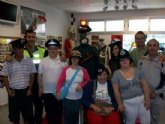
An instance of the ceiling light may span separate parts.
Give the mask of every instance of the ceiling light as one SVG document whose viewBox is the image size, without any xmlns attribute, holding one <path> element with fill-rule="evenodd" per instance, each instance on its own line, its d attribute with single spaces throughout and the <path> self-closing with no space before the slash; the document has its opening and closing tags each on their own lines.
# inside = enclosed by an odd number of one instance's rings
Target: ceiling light
<svg viewBox="0 0 165 124">
<path fill-rule="evenodd" d="M 138 0 L 103 0 L 104 4 L 103 9 L 103 11 L 106 11 L 111 5 L 112 7 L 114 3 L 114 9 L 116 10 L 120 10 L 120 8 L 124 10 L 127 10 L 128 8 L 137 9 L 138 9 L 138 8 L 137 4 Z"/>
</svg>

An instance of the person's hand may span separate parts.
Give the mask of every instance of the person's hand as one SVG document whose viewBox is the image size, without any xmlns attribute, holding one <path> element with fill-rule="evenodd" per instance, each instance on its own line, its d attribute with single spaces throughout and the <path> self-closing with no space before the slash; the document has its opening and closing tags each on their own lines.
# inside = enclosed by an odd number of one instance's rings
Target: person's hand
<svg viewBox="0 0 165 124">
<path fill-rule="evenodd" d="M 29 89 L 27 91 L 27 96 L 31 96 L 32 95 L 32 91 L 33 90 Z"/>
<path fill-rule="evenodd" d="M 13 97 L 15 94 L 13 90 L 11 89 L 9 89 L 8 94 L 10 97 Z"/>
<path fill-rule="evenodd" d="M 12 56 L 8 54 L 7 56 L 6 54 L 6 61 L 8 62 L 12 62 L 13 60 L 13 56 Z"/>
<path fill-rule="evenodd" d="M 59 100 L 60 100 L 60 93 L 56 93 L 56 99 Z"/>
<path fill-rule="evenodd" d="M 144 105 L 147 111 L 148 110 L 150 109 L 150 99 L 148 98 L 149 99 L 145 99 L 144 104 Z"/>
<path fill-rule="evenodd" d="M 66 62 L 66 57 L 64 53 L 60 53 L 60 58 L 61 62 Z"/>
<path fill-rule="evenodd" d="M 91 107 L 94 111 L 94 112 L 98 113 L 96 112 L 101 112 L 102 110 L 100 107 L 94 104 L 92 104 Z"/>
<path fill-rule="evenodd" d="M 40 96 L 41 98 L 43 91 L 43 90 L 41 86 L 38 91 L 39 98 Z"/>
<path fill-rule="evenodd" d="M 119 112 L 123 112 L 125 108 L 123 104 L 124 103 L 122 103 L 118 105 L 118 110 Z"/>
<path fill-rule="evenodd" d="M 76 88 L 77 93 L 78 92 L 82 89 L 80 85 Z"/>
<path fill-rule="evenodd" d="M 155 99 L 157 97 L 157 93 L 154 91 L 153 90 L 150 94 L 150 97 L 151 99 Z"/>
<path fill-rule="evenodd" d="M 116 110 L 112 107 L 103 107 L 103 110 L 108 114 L 109 114 L 114 110 Z"/>
</svg>

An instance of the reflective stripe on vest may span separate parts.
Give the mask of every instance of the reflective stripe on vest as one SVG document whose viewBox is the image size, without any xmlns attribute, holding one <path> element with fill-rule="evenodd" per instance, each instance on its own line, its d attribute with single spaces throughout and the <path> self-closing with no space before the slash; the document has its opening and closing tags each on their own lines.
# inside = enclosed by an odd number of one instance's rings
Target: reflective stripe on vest
<svg viewBox="0 0 165 124">
<path fill-rule="evenodd" d="M 39 64 L 42 58 L 44 58 L 45 49 L 43 48 L 37 47 L 38 50 L 34 52 L 33 53 L 33 58 L 32 59 L 34 64 Z M 28 51 L 26 50 L 24 50 L 24 55 L 29 58 L 30 58 L 30 55 Z"/>
</svg>

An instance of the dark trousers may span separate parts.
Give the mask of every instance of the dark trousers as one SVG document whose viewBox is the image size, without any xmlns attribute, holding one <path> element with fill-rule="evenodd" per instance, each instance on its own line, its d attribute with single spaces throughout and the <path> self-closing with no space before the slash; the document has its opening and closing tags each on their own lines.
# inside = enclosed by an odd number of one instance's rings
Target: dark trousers
<svg viewBox="0 0 165 124">
<path fill-rule="evenodd" d="M 81 104 L 81 99 L 76 100 L 72 100 L 65 98 L 63 102 L 64 112 L 64 124 L 78 124 L 79 122 L 79 112 Z"/>
<path fill-rule="evenodd" d="M 37 93 L 36 95 L 34 92 L 33 97 L 34 111 L 35 111 L 34 114 L 34 124 L 42 124 L 42 120 L 43 108 L 42 97 L 39 97 Z"/>
<path fill-rule="evenodd" d="M 11 97 L 9 96 L 8 98 L 9 102 L 8 107 L 9 105 L 9 118 L 11 122 L 16 123 L 16 122 L 18 123 L 20 119 L 20 115 L 22 112 L 22 116 L 24 120 L 25 121 L 29 123 L 27 124 L 32 124 L 33 115 L 33 111 L 32 98 L 31 96 L 27 96 L 27 89 L 18 89 L 20 90 L 15 89 L 15 91 L 13 88 L 13 93 L 14 91 L 15 95 Z"/>
<path fill-rule="evenodd" d="M 36 78 L 33 86 L 33 97 L 34 111 L 34 124 L 42 124 L 42 120 L 43 110 L 43 106 L 42 97 L 39 97 L 38 92 L 38 87 L 37 80 Z"/>
<path fill-rule="evenodd" d="M 62 112 L 63 108 L 62 105 L 62 101 L 58 101 L 53 94 L 49 93 L 45 93 L 47 94 L 43 94 L 44 104 L 45 109 L 46 113 L 46 117 L 47 117 L 48 124 L 61 124 L 62 120 Z"/>
</svg>

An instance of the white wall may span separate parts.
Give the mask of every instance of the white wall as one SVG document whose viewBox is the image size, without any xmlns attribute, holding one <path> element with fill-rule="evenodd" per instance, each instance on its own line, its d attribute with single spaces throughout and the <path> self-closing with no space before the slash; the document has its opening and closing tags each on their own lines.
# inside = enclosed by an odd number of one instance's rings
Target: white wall
<svg viewBox="0 0 165 124">
<path fill-rule="evenodd" d="M 9 1 L 13 1 L 11 2 L 16 3 L 20 5 L 28 7 L 33 9 L 40 10 L 46 13 L 47 22 L 46 23 L 46 33 L 47 35 L 62 36 L 64 41 L 68 34 L 67 33 L 70 23 L 71 22 L 67 20 L 70 19 L 70 14 L 68 13 L 53 7 L 42 3 L 37 0 L 7 0 Z M 20 18 L 18 20 L 18 24 L 16 25 L 8 25 L 0 24 L 0 35 L 3 36 L 9 36 L 20 37 L 21 35 L 21 31 Z M 20 17 L 20 13 L 19 12 L 19 17 Z"/>
<path fill-rule="evenodd" d="M 79 20 L 83 18 L 87 19 L 89 21 L 96 21 L 103 20 L 101 21 L 107 20 L 111 20 L 124 19 L 126 23 L 124 24 L 126 25 L 128 25 L 128 20 L 131 19 L 136 19 L 141 18 L 139 19 L 148 18 L 156 18 L 165 17 L 164 12 L 165 14 L 165 8 L 161 9 L 155 9 L 135 10 L 118 11 L 112 11 L 91 13 L 74 13 L 76 20 L 77 25 L 79 25 Z M 135 34 L 135 32 L 132 32 L 127 31 L 123 32 L 102 32 L 104 33 L 96 32 L 97 33 L 92 32 L 88 33 L 87 38 L 88 36 L 90 43 L 91 41 L 91 36 L 94 35 L 99 35 L 99 38 L 101 38 L 105 39 L 105 44 L 109 44 L 111 40 L 111 34 Z M 151 33 L 149 32 L 144 32 L 147 33 Z M 127 26 L 125 27 L 128 28 Z"/>
</svg>

